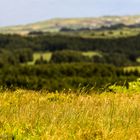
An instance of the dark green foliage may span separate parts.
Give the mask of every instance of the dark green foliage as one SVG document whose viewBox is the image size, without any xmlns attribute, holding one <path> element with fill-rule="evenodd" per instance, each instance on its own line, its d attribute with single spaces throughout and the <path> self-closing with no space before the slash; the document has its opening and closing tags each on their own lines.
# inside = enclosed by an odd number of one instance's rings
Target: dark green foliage
<svg viewBox="0 0 140 140">
<path fill-rule="evenodd" d="M 92 39 L 76 37 L 67 36 L 57 35 L 52 36 L 50 35 L 46 35 L 40 37 L 36 37 L 36 44 L 41 44 L 40 50 L 41 49 L 47 51 L 69 50 L 84 51 L 99 51 L 105 54 L 105 57 L 109 56 L 110 54 L 110 58 L 105 58 L 103 59 L 107 59 L 107 62 L 106 63 L 112 64 L 117 66 L 134 65 L 138 65 L 135 60 L 136 57 L 137 59 L 140 55 L 140 35 L 139 35 L 132 37 L 113 38 L 112 39 L 104 38 L 96 38 Z M 100 59 L 99 61 L 103 62 L 104 63 L 106 61 Z M 119 59 L 119 60 L 116 59 L 120 58 Z M 111 61 L 112 58 L 112 63 Z"/>
<path fill-rule="evenodd" d="M 19 62 L 18 61 L 13 53 L 8 50 L 5 49 L 4 51 L 4 49 L 0 51 L 0 67 L 4 66 L 5 65 L 15 65 Z"/>
<path fill-rule="evenodd" d="M 11 52 L 13 57 L 15 54 L 19 57 L 14 59 L 18 59 L 19 63 L 21 63 L 29 61 L 32 59 L 32 53 L 36 51 L 51 51 L 53 52 L 63 50 L 84 51 L 97 51 L 101 52 L 106 55 L 103 57 L 105 60 L 97 58 L 97 57 L 93 59 L 93 62 L 99 61 L 99 62 L 112 64 L 117 66 L 132 65 L 138 65 L 138 63 L 136 63 L 136 59 L 140 56 L 140 35 L 130 37 L 112 38 L 94 38 L 94 39 L 71 36 L 55 35 L 50 34 L 46 35 L 42 35 L 30 36 L 24 37 L 16 35 L 0 35 L 0 50 L 5 49 Z M 81 58 L 83 56 L 79 56 L 82 54 L 77 54 L 80 58 L 80 59 L 80 61 L 83 59 L 83 63 L 87 58 Z M 73 53 L 73 57 L 74 57 L 77 52 Z M 77 57 L 72 59 L 78 59 Z M 73 60 L 68 60 L 69 61 L 73 61 Z M 75 61 L 79 61 L 79 60 L 74 60 Z"/>
<path fill-rule="evenodd" d="M 96 63 L 101 63 L 105 64 L 106 62 L 105 58 L 102 56 L 101 56 L 96 55 L 92 57 L 92 61 Z"/>
<path fill-rule="evenodd" d="M 2 87 L 11 88 L 11 87 L 18 88 L 28 89 L 39 90 L 43 89 L 51 91 L 67 89 L 71 89 L 76 90 L 80 85 L 81 89 L 83 87 L 88 87 L 89 89 L 94 87 L 96 89 L 100 89 L 106 85 L 108 85 L 108 83 L 113 84 L 121 81 L 123 84 L 126 79 L 126 78 L 130 80 L 135 80 L 140 74 L 135 72 L 133 72 L 125 73 L 122 69 L 114 67 L 109 65 L 105 65 L 88 63 L 73 63 L 69 64 L 51 64 L 43 65 L 27 66 L 23 66 L 13 67 L 15 66 L 3 67 L 0 71 L 0 84 Z"/>
<path fill-rule="evenodd" d="M 69 63 L 76 62 L 90 62 L 91 60 L 89 57 L 85 56 L 80 52 L 76 51 L 57 51 L 52 54 L 51 62 L 56 63 L 61 63 L 65 62 Z"/>
<path fill-rule="evenodd" d="M 33 61 L 33 52 L 30 48 L 28 49 L 29 48 L 26 49 L 25 48 L 16 50 L 13 51 L 15 55 L 16 56 L 18 61 L 20 62 L 18 63 L 24 63 L 29 61 Z"/>
<path fill-rule="evenodd" d="M 31 49 L 21 49 L 23 50 L 19 49 L 12 50 L 6 49 L 1 49 L 0 54 L 0 67 L 7 65 L 15 65 L 28 62 L 28 61 L 32 61 L 33 59 L 33 53 Z"/>
<path fill-rule="evenodd" d="M 105 63 L 110 64 L 117 66 L 128 66 L 132 64 L 130 60 L 129 60 L 125 54 L 115 53 L 111 53 L 104 55 L 104 57 Z"/>
<path fill-rule="evenodd" d="M 108 85 L 108 83 L 112 84 L 117 82 L 123 85 L 125 80 L 134 80 L 140 76 L 140 73 L 137 71 L 123 71 L 123 69 L 117 68 L 111 65 L 119 66 L 137 65 L 136 59 L 140 56 L 140 35 L 135 36 L 131 37 L 115 38 L 107 39 L 109 38 L 96 38 L 92 39 L 70 36 L 54 35 L 48 34 L 50 35 L 40 35 L 30 36 L 24 37 L 16 35 L 0 35 L 0 85 L 4 88 L 22 88 L 38 90 L 43 89 L 52 91 L 57 90 L 69 89 L 70 88 L 74 90 L 79 87 L 86 87 L 90 88 L 93 87 L 99 89 Z M 33 53 L 37 51 L 41 51 L 39 52 L 48 51 L 54 52 L 53 53 L 51 61 L 54 64 L 46 64 L 47 63 L 42 57 L 36 61 L 36 65 L 31 66 L 27 65 L 28 66 L 21 65 L 21 63 L 25 63 L 33 60 Z M 102 57 L 100 56 L 95 56 L 91 58 L 82 55 L 80 51 L 97 51 L 102 53 Z M 112 64 L 110 65 L 103 65 L 104 64 Z M 44 64 L 46 65 L 37 65 L 39 64 Z M 101 64 L 94 64 L 97 63 L 103 63 Z M 82 61 L 84 63 L 78 63 Z M 60 64 L 55 64 L 56 63 L 62 63 Z M 65 62 L 67 64 L 62 64 Z"/>
</svg>

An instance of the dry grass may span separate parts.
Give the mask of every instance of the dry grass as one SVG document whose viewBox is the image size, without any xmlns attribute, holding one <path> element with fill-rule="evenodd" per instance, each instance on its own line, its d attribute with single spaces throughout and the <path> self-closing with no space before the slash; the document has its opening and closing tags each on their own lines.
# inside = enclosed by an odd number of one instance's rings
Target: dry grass
<svg viewBox="0 0 140 140">
<path fill-rule="evenodd" d="M 8 91 L 0 94 L 0 139 L 14 139 L 19 140 L 23 139 L 36 140 L 42 139 L 43 140 L 103 140 L 135 140 L 140 139 L 140 94 L 117 94 L 109 93 L 86 95 L 76 95 L 73 93 L 68 94 L 62 93 L 51 93 L 28 91 L 22 90 L 18 90 L 14 92 Z"/>
</svg>

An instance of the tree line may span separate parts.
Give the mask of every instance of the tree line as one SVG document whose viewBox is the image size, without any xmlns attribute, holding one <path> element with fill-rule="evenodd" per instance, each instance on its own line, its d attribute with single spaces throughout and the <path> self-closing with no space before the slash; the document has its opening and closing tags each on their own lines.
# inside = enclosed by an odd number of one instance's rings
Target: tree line
<svg viewBox="0 0 140 140">
<path fill-rule="evenodd" d="M 37 65 L 25 66 L 21 65 L 17 67 L 12 66 L 4 67 L 0 69 L 0 81 L 1 89 L 14 89 L 18 88 L 34 90 L 46 90 L 50 91 L 61 90 L 65 90 L 63 89 L 70 90 L 68 89 L 76 90 L 83 87 L 87 87 L 88 89 L 93 88 L 97 90 L 101 90 L 109 84 L 118 84 L 123 85 L 127 79 L 128 83 L 129 81 L 136 80 L 139 75 L 140 77 L 140 73 L 137 71 L 125 71 L 121 68 L 118 68 L 110 65 L 106 65 L 89 63 L 70 63 L 72 64 L 67 63 L 63 63 L 61 64 L 57 64 Z"/>
<path fill-rule="evenodd" d="M 40 90 L 42 89 L 52 91 L 56 90 L 71 89 L 75 90 L 79 87 L 85 87 L 99 89 L 103 89 L 106 85 L 115 83 L 123 85 L 126 80 L 128 81 L 135 80 L 140 76 L 140 74 L 137 70 L 133 71 L 125 71 L 119 66 L 132 65 L 138 65 L 136 60 L 140 55 L 140 35 L 135 36 L 131 37 L 115 38 L 99 38 L 91 39 L 79 37 L 58 35 L 54 35 L 50 34 L 50 35 L 29 36 L 9 35 L 0 35 L 0 81 L 1 89 L 25 88 L 26 89 Z M 36 65 L 21 65 L 33 60 L 33 56 L 34 52 L 43 52 L 46 51 L 50 51 L 53 53 L 50 62 L 46 62 L 42 57 L 36 63 Z M 87 56 L 82 55 L 81 51 L 92 51 L 90 50 L 100 52 L 101 56 L 96 55 L 90 58 Z"/>
<path fill-rule="evenodd" d="M 0 35 L 0 66 L 1 66 L 7 63 L 10 64 L 24 63 L 28 61 L 32 61 L 34 52 L 43 51 L 49 51 L 53 52 L 65 50 L 82 51 L 98 51 L 102 53 L 104 57 L 100 58 L 98 57 L 93 58 L 94 63 L 95 62 L 106 63 L 112 64 L 117 66 L 130 65 L 138 65 L 137 60 L 138 57 L 140 57 L 140 35 L 128 37 L 114 38 L 97 38 L 91 39 L 79 37 L 69 36 L 58 35 L 54 35 L 48 34 L 50 35 L 40 35 L 33 37 L 34 36 L 29 36 L 25 37 L 17 35 Z M 73 57 L 75 57 L 75 53 L 73 53 Z M 84 60 L 88 58 L 86 58 L 80 58 Z"/>
</svg>

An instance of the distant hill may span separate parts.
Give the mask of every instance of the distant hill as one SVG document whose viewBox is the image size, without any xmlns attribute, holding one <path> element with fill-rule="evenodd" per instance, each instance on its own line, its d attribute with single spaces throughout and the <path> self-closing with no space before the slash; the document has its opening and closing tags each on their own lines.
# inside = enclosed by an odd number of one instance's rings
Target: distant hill
<svg viewBox="0 0 140 140">
<path fill-rule="evenodd" d="M 79 30 L 97 30 L 108 29 L 113 28 L 111 29 L 126 27 L 131 28 L 135 28 L 135 27 L 139 28 L 140 26 L 140 16 L 103 16 L 105 17 L 91 18 L 78 18 L 60 19 L 53 19 L 45 21 L 35 23 L 31 24 L 15 26 L 3 27 L 0 28 L 0 33 L 4 33 L 5 34 L 10 33 L 23 34 L 27 34 L 30 32 L 56 32 L 60 31 Z"/>
</svg>

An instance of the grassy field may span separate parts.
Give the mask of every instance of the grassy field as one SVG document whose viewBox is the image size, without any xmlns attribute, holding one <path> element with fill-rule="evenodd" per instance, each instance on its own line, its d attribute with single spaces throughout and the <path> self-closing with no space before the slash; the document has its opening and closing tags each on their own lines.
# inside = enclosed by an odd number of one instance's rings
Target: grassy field
<svg viewBox="0 0 140 140">
<path fill-rule="evenodd" d="M 140 58 L 138 58 L 137 61 L 138 62 L 140 63 Z"/>
<path fill-rule="evenodd" d="M 127 71 L 132 71 L 136 70 L 140 71 L 140 66 L 127 66 L 129 67 L 125 67 L 124 70 Z"/>
<path fill-rule="evenodd" d="M 86 52 L 82 52 L 82 54 L 91 58 L 96 55 L 99 56 L 103 56 L 98 52 L 92 51 L 88 51 Z"/>
<path fill-rule="evenodd" d="M 97 94 L 93 93 L 89 95 L 82 93 L 81 95 L 77 93 L 77 94 L 70 91 L 68 92 L 54 93 L 40 92 L 21 90 L 17 90 L 13 92 L 11 91 L 0 92 L 0 139 L 17 140 L 24 140 L 28 139 L 33 140 L 40 140 L 38 139 L 47 140 L 123 140 L 136 140 L 140 139 L 140 96 L 139 91 L 133 90 L 125 92 L 118 92 L 117 94 L 106 92 L 107 93 Z"/>
<path fill-rule="evenodd" d="M 49 61 L 51 58 L 52 53 L 50 52 L 45 52 L 41 53 L 34 53 L 34 57 L 33 55 L 34 59 L 35 62 L 38 58 L 39 60 L 42 55 L 43 59 Z"/>
<path fill-rule="evenodd" d="M 37 52 L 33 54 L 33 61 L 32 62 L 28 62 L 28 64 L 32 65 L 35 64 L 36 60 L 40 59 L 42 56 L 44 60 L 49 61 L 50 61 L 52 54 L 51 52 L 45 52 L 41 53 Z"/>
<path fill-rule="evenodd" d="M 42 52 L 37 52 L 33 54 L 33 61 L 32 62 L 28 62 L 28 64 L 32 65 L 35 64 L 36 60 L 40 59 L 40 57 L 43 57 L 43 59 L 49 62 L 51 58 L 52 54 L 52 52 L 46 52 L 40 53 Z M 91 51 L 87 51 L 89 52 L 82 52 L 83 55 L 88 56 L 91 58 L 92 57 L 95 55 L 102 56 L 99 52 Z"/>
<path fill-rule="evenodd" d="M 138 29 L 134 29 L 122 28 L 124 29 L 111 30 L 107 31 L 109 30 L 99 31 L 83 31 L 72 34 L 75 35 L 80 36 L 86 38 L 114 38 L 125 37 L 134 36 L 138 34 L 139 34 L 140 29 L 136 28 Z M 68 34 L 67 32 L 66 34 Z"/>
</svg>

